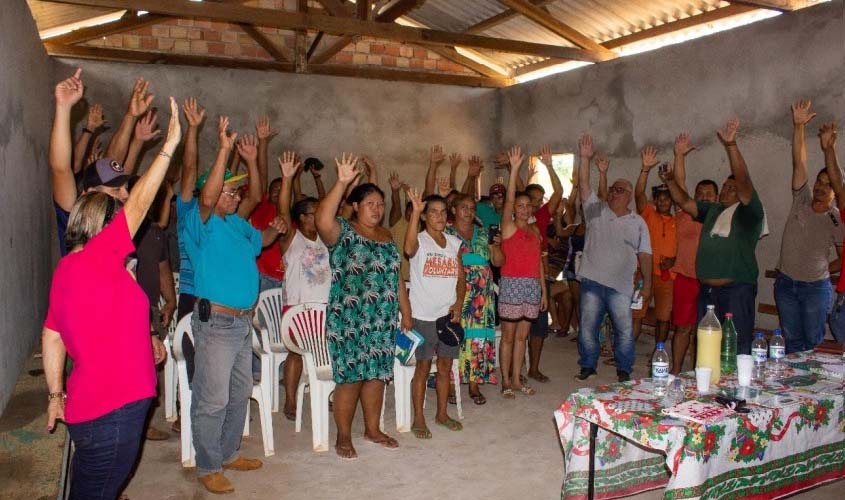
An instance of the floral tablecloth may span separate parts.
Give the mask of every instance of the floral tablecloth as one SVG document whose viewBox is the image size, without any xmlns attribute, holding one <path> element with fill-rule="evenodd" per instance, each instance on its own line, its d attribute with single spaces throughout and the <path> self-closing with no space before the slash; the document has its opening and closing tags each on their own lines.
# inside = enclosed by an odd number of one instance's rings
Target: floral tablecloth
<svg viewBox="0 0 845 500">
<path fill-rule="evenodd" d="M 825 378 L 809 371 L 811 367 L 827 363 L 843 363 L 842 357 L 820 353 L 809 352 L 789 355 L 786 369 L 776 381 L 754 382 L 751 388 L 738 389 L 735 377 L 722 377 L 714 393 L 733 395 L 748 400 L 751 413 L 734 415 L 707 426 L 664 416 L 662 409 L 672 403 L 653 397 L 650 379 L 580 389 L 566 400 L 554 414 L 564 452 L 565 468 L 561 497 L 565 499 L 586 499 L 588 486 L 590 421 L 599 425 L 595 454 L 595 499 L 618 498 L 665 486 L 664 499 L 779 498 L 822 483 L 845 477 L 845 410 L 843 404 L 844 381 Z M 690 372 L 680 377 L 684 384 L 684 398 L 710 402 L 716 395 L 700 396 L 696 393 L 694 377 Z"/>
</svg>

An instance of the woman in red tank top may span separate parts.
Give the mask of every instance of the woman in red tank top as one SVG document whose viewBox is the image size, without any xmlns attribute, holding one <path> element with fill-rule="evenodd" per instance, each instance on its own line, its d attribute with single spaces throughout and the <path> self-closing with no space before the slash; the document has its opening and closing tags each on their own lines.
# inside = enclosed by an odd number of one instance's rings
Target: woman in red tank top
<svg viewBox="0 0 845 500">
<path fill-rule="evenodd" d="M 531 321 L 537 318 L 539 311 L 546 309 L 547 295 L 545 281 L 540 278 L 544 275 L 541 253 L 542 238 L 536 226 L 527 222 L 532 214 L 531 200 L 527 193 L 516 193 L 516 180 L 525 158 L 520 147 L 516 146 L 509 151 L 510 175 L 501 224 L 505 262 L 501 269 L 499 301 L 499 315 L 502 322 L 502 337 L 500 347 L 500 362 L 503 384 L 503 396 L 507 399 L 513 399 L 517 390 L 526 395 L 532 395 L 536 392 L 530 387 L 522 384 L 519 376 L 522 368 Z"/>
</svg>

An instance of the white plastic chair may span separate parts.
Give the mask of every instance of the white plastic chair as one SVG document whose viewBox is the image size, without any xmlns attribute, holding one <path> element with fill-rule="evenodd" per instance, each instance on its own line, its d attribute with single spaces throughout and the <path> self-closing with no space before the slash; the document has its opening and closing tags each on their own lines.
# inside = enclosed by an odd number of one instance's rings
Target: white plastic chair
<svg viewBox="0 0 845 500">
<path fill-rule="evenodd" d="M 168 327 L 167 334 L 163 342 L 165 347 L 166 355 L 164 370 L 164 387 L 165 409 L 165 417 L 167 421 L 173 422 L 178 418 L 177 409 L 177 386 L 178 378 L 176 364 L 172 354 L 172 343 L 176 328 L 178 309 L 176 309 Z M 173 276 L 178 298 L 179 273 L 174 271 Z M 159 302 L 159 307 L 162 308 L 165 302 L 162 296 Z"/>
<path fill-rule="evenodd" d="M 411 397 L 411 384 L 416 367 L 402 365 L 398 359 L 394 359 L 394 390 L 397 432 L 410 432 L 413 415 L 413 411 Z M 459 370 L 458 360 L 454 359 L 452 365 L 451 372 L 455 388 L 456 402 L 457 410 L 459 419 L 463 420 L 462 402 L 461 395 L 461 380 Z M 430 373 L 437 373 L 436 356 L 432 361 Z"/>
<path fill-rule="evenodd" d="M 329 397 L 335 386 L 330 358 L 327 345 L 325 324 L 326 320 L 326 303 L 311 302 L 293 306 L 283 315 L 280 332 L 282 340 L 288 351 L 300 354 L 303 358 L 304 373 L 299 382 L 296 395 L 297 401 L 295 428 L 296 432 L 301 432 L 303 400 L 306 387 L 308 385 L 310 396 L 312 431 L 312 442 L 314 451 L 327 451 L 329 446 Z"/>
<path fill-rule="evenodd" d="M 174 358 L 177 366 L 179 395 L 181 414 L 180 428 L 181 444 L 181 460 L 183 467 L 195 467 L 195 451 L 192 440 L 191 421 L 191 408 L 192 392 L 188 381 L 187 366 L 182 349 L 182 339 L 186 335 L 193 343 L 194 339 L 191 330 L 192 313 L 185 316 L 176 327 L 171 345 Z M 270 405 L 271 390 L 269 378 L 270 368 L 267 354 L 255 350 L 257 341 L 253 333 L 253 351 L 262 358 L 262 380 L 268 381 L 263 384 L 254 382 L 251 398 L 257 401 L 261 417 L 262 437 L 265 452 L 265 456 L 272 456 L 274 452 L 273 432 Z M 249 426 L 250 408 L 247 402 L 244 435 L 249 435 Z"/>
<path fill-rule="evenodd" d="M 281 364 L 287 359 L 288 351 L 284 345 L 281 334 L 282 312 L 284 304 L 283 299 L 283 291 L 280 287 L 263 291 L 259 296 L 256 312 L 257 323 L 264 325 L 268 333 L 268 340 L 262 337 L 262 341 L 270 357 L 272 380 L 272 412 L 279 412 L 280 390 L 279 385 Z"/>
<path fill-rule="evenodd" d="M 254 384 L 250 398 L 258 403 L 264 451 L 265 456 L 274 456 L 274 443 L 272 417 L 272 402 L 273 386 L 278 387 L 277 378 L 275 384 L 271 375 L 272 371 L 270 351 L 262 346 L 258 340 L 258 333 L 253 330 L 252 341 L 252 350 L 261 359 L 261 381 Z M 243 436 L 249 436 L 250 406 L 248 401 Z M 267 331 L 262 329 L 261 335 L 266 339 Z"/>
</svg>

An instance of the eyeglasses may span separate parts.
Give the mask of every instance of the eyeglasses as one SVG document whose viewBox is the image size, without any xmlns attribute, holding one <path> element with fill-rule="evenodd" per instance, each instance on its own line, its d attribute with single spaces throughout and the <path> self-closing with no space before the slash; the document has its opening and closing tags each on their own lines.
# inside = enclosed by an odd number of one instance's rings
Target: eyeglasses
<svg viewBox="0 0 845 500">
<path fill-rule="evenodd" d="M 623 194 L 629 192 L 629 190 L 623 187 L 615 186 L 609 187 L 609 191 L 616 194 Z"/>
<path fill-rule="evenodd" d="M 224 191 L 226 190 L 222 191 L 222 194 L 226 195 L 232 198 L 235 198 L 240 196 L 240 193 L 237 191 Z"/>
</svg>

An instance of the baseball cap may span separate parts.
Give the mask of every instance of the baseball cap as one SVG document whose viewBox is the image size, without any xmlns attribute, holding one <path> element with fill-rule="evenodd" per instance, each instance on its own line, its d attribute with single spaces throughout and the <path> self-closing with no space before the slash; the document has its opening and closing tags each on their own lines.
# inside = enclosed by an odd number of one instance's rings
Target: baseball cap
<svg viewBox="0 0 845 500">
<path fill-rule="evenodd" d="M 82 183 L 83 190 L 91 189 L 98 186 L 119 187 L 127 184 L 129 178 L 125 175 L 123 165 L 111 158 L 102 158 L 90 164 L 83 170 Z"/>
<path fill-rule="evenodd" d="M 489 190 L 489 195 L 500 194 L 505 194 L 506 190 L 505 184 L 497 183 L 491 186 Z"/>
<path fill-rule="evenodd" d="M 237 182 L 247 177 L 247 174 L 236 175 L 232 174 L 230 170 L 225 170 L 223 182 L 224 184 L 228 183 Z M 204 185 L 208 179 L 211 171 L 209 170 L 202 174 L 197 180 L 195 185 L 196 189 L 200 190 Z"/>
</svg>

